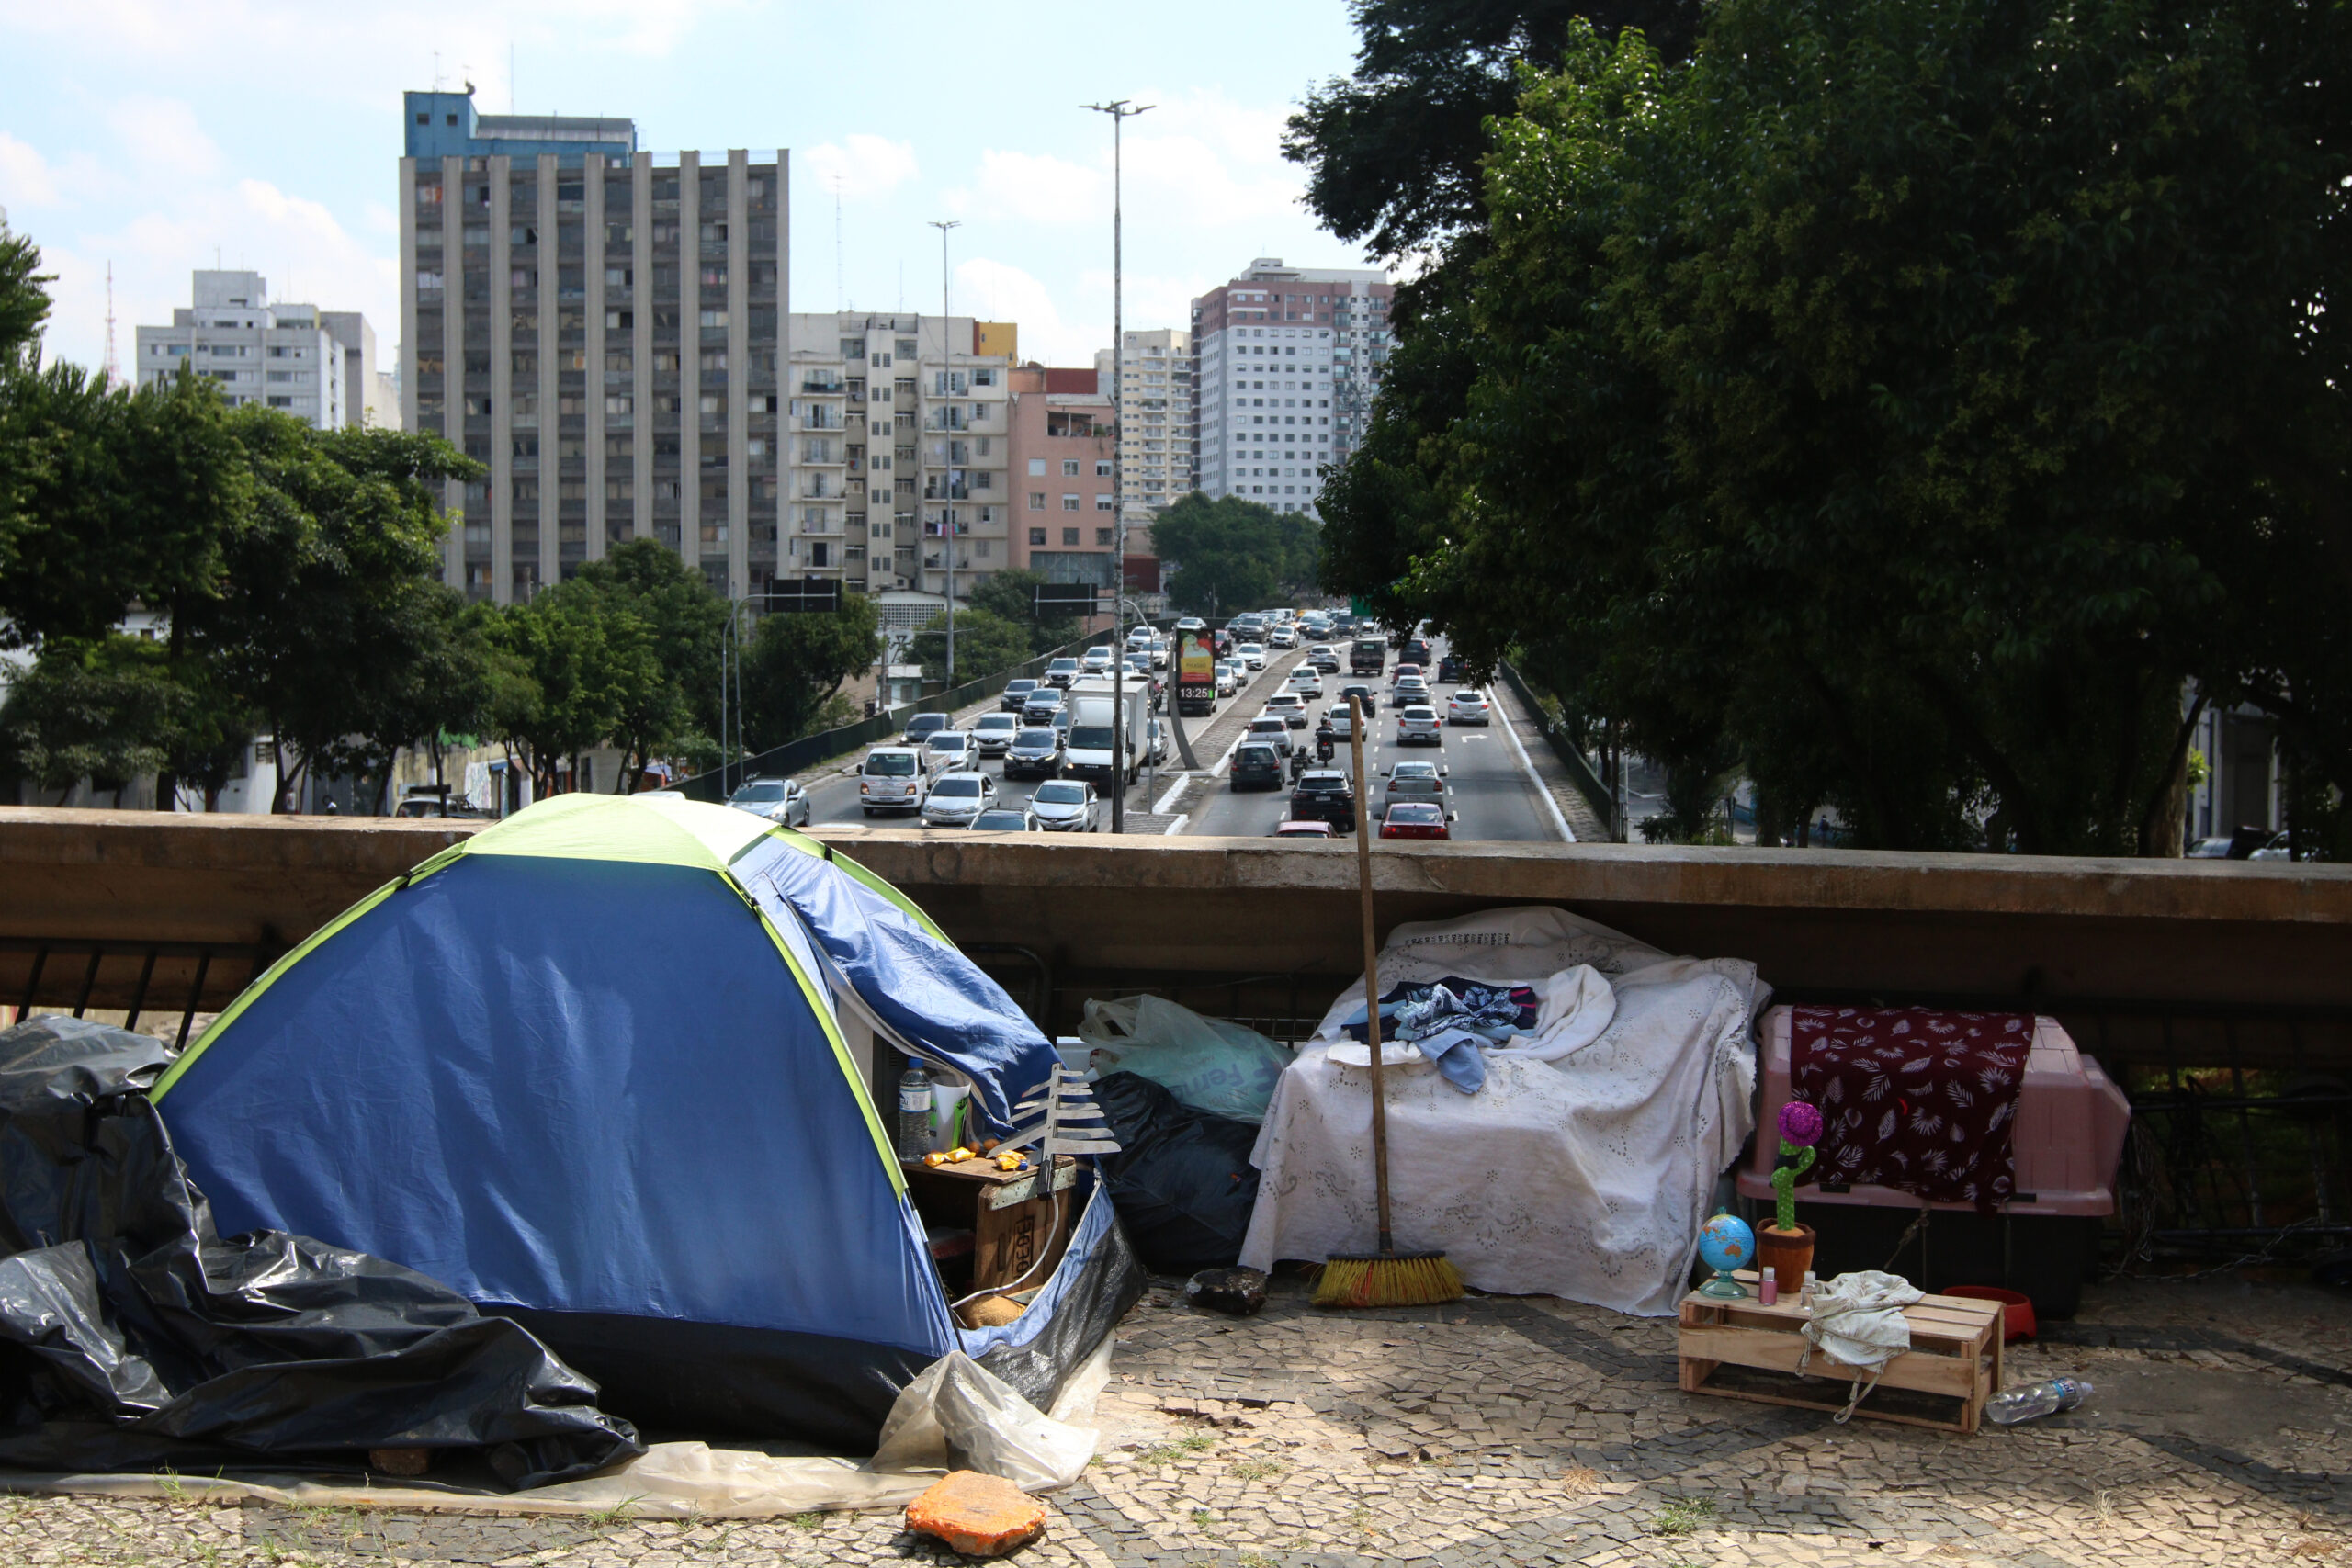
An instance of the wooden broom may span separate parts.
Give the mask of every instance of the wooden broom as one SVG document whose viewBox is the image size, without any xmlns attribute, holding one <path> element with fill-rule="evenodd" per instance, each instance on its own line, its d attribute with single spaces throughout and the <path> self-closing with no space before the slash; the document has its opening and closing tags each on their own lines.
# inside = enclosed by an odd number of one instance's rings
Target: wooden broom
<svg viewBox="0 0 2352 1568">
<path fill-rule="evenodd" d="M 1317 1305 L 1362 1308 L 1429 1304 L 1460 1299 L 1465 1287 L 1458 1269 L 1440 1252 L 1398 1254 L 1393 1240 L 1388 1170 L 1376 934 L 1371 870 L 1368 792 L 1363 758 L 1366 716 L 1361 698 L 1349 697 L 1355 803 L 1353 814 L 1357 840 L 1372 1102 L 1372 1131 L 1378 1228 L 1376 1251 L 1368 1255 L 1333 1255 L 1324 1265 L 1312 1299 Z"/>
</svg>

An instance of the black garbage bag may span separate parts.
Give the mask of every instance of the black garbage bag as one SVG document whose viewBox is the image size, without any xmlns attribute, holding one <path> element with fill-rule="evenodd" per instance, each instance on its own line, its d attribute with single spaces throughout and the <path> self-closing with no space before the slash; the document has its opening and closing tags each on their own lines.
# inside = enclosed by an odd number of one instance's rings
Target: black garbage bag
<svg viewBox="0 0 2352 1568">
<path fill-rule="evenodd" d="M 517 1490 L 576 1477 L 644 1451 L 631 1426 L 596 1408 L 597 1386 L 564 1364 L 518 1324 L 481 1315 L 469 1302 L 424 1276 L 380 1258 L 275 1231 L 221 1238 L 145 1092 L 171 1060 L 160 1041 L 83 1021 L 43 1017 L 0 1032 L 0 1465 L 66 1470 L 359 1468 L 368 1449 L 476 1450 L 500 1483 Z"/>
<path fill-rule="evenodd" d="M 1179 1274 L 1233 1265 L 1240 1255 L 1261 1176 L 1249 1158 L 1259 1131 L 1252 1125 L 1215 1116 L 1185 1106 L 1165 1089 L 1133 1073 L 1113 1073 L 1093 1085 L 1094 1095 L 1123 1149 L 1103 1164 L 1104 1179 L 1138 1258 L 1154 1272 Z"/>
</svg>

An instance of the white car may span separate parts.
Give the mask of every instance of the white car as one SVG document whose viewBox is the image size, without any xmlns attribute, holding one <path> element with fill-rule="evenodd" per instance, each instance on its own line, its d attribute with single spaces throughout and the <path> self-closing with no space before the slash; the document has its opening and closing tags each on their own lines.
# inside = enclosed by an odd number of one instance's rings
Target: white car
<svg viewBox="0 0 2352 1568">
<path fill-rule="evenodd" d="M 1148 649 L 1155 635 L 1153 628 L 1148 624 L 1138 624 L 1128 632 L 1127 640 L 1129 647 L 1136 649 Z"/>
<path fill-rule="evenodd" d="M 1434 709 L 1425 704 L 1417 704 L 1399 710 L 1397 716 L 1396 744 L 1401 747 L 1409 744 L 1442 745 L 1442 728 Z"/>
<path fill-rule="evenodd" d="M 1092 784 L 1075 780 L 1054 780 L 1040 784 L 1031 795 L 1030 807 L 1042 831 L 1095 831 L 1098 826 L 1099 800 Z"/>
<path fill-rule="evenodd" d="M 807 826 L 810 818 L 810 801 L 797 781 L 763 778 L 748 781 L 729 797 L 729 805 L 786 826 Z"/>
<path fill-rule="evenodd" d="M 1168 665 L 1170 647 L 1169 638 L 1163 634 L 1155 636 L 1150 650 L 1151 662 L 1154 668 L 1164 668 Z"/>
<path fill-rule="evenodd" d="M 1447 718 L 1451 724 L 1486 726 L 1490 723 L 1490 708 L 1487 698 L 1476 689 L 1464 688 L 1453 692 L 1448 699 Z"/>
<path fill-rule="evenodd" d="M 859 793 L 862 814 L 869 818 L 883 811 L 920 811 L 929 773 L 922 752 L 915 749 L 904 747 L 877 747 L 869 751 L 860 769 Z"/>
<path fill-rule="evenodd" d="M 1292 671 L 1285 683 L 1285 691 L 1309 699 L 1320 700 L 1324 694 L 1320 674 L 1311 668 L 1303 666 Z"/>
<path fill-rule="evenodd" d="M 1087 649 L 1080 659 L 1080 672 L 1088 674 L 1107 672 L 1111 667 L 1112 658 L 1111 650 L 1107 647 L 1097 645 Z"/>
<path fill-rule="evenodd" d="M 1232 660 L 1219 660 L 1215 667 L 1216 695 L 1221 698 L 1233 696 L 1238 691 L 1242 678 L 1240 667 Z"/>
<path fill-rule="evenodd" d="M 1253 718 L 1250 723 L 1243 738 L 1246 743 L 1262 743 L 1272 745 L 1286 761 L 1295 749 L 1287 721 L 1276 715 Z"/>
<path fill-rule="evenodd" d="M 1266 661 L 1266 649 L 1261 643 L 1248 642 L 1239 645 L 1236 650 L 1236 657 L 1248 671 L 1262 671 Z"/>
<path fill-rule="evenodd" d="M 1022 726 L 1021 716 L 1012 712 L 981 715 L 975 722 L 971 734 L 978 753 L 981 757 L 1001 757 L 1007 750 Z"/>
<path fill-rule="evenodd" d="M 995 806 L 997 795 L 996 781 L 984 773 L 959 771 L 947 773 L 934 781 L 921 810 L 921 822 L 926 827 L 968 827 L 976 817 Z"/>
<path fill-rule="evenodd" d="M 1154 767 L 1166 766 L 1170 753 L 1171 743 L 1168 728 L 1157 716 L 1148 721 L 1148 761 Z"/>
<path fill-rule="evenodd" d="M 1275 694 L 1267 699 L 1262 711 L 1266 716 L 1281 717 L 1289 728 L 1303 729 L 1306 728 L 1308 716 L 1305 697 L 1295 691 Z"/>
<path fill-rule="evenodd" d="M 923 751 L 933 773 L 942 773 L 975 765 L 978 758 L 978 748 L 972 736 L 962 730 L 948 729 L 934 732 L 923 744 Z"/>
</svg>

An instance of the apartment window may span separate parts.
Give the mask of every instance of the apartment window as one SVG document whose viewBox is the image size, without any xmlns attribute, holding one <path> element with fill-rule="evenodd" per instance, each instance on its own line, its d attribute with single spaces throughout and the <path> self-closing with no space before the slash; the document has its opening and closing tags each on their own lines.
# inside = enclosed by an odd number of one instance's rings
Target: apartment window
<svg viewBox="0 0 2352 1568">
<path fill-rule="evenodd" d="M 1079 546 L 1080 530 L 1073 527 L 1066 527 L 1061 530 L 1062 537 L 1061 542 L 1066 547 Z"/>
<path fill-rule="evenodd" d="M 1114 529 L 1108 527 L 1097 527 L 1096 532 L 1096 541 L 1098 546 L 1107 547 L 1114 544 Z"/>
<path fill-rule="evenodd" d="M 1061 472 L 1064 477 L 1078 477 L 1080 471 L 1080 464 L 1078 460 L 1070 459 L 1064 459 L 1061 465 Z"/>
<path fill-rule="evenodd" d="M 839 340 L 839 349 L 841 357 L 850 360 L 856 360 L 864 357 L 865 354 L 865 341 L 861 338 L 843 338 Z"/>
<path fill-rule="evenodd" d="M 1029 531 L 1029 544 L 1034 547 L 1042 547 L 1047 543 L 1047 531 L 1041 527 L 1031 527 Z"/>
<path fill-rule="evenodd" d="M 993 387 L 996 383 L 996 370 L 990 367 L 977 367 L 970 372 L 970 379 L 972 387 Z"/>
<path fill-rule="evenodd" d="M 1066 512 L 1078 512 L 1080 508 L 1080 496 L 1074 494 L 1065 494 L 1062 498 L 1062 509 Z"/>
<path fill-rule="evenodd" d="M 1046 470 L 1046 459 L 1035 457 L 1028 459 L 1028 473 L 1034 477 L 1043 477 Z"/>
<path fill-rule="evenodd" d="M 1096 511 L 1108 512 L 1114 510 L 1113 497 L 1105 492 L 1096 496 Z"/>
<path fill-rule="evenodd" d="M 1098 460 L 1095 465 L 1095 476 L 1099 478 L 1108 478 L 1112 476 L 1113 470 L 1113 464 L 1106 460 Z"/>
<path fill-rule="evenodd" d="M 1046 498 L 1045 492 L 1028 492 L 1028 509 L 1032 511 L 1041 511 L 1046 509 Z"/>
<path fill-rule="evenodd" d="M 699 325 L 707 329 L 723 329 L 729 325 L 729 313 L 724 310 L 709 310 L 699 312 Z"/>
<path fill-rule="evenodd" d="M 895 346 L 897 355 L 913 358 L 920 353 L 916 339 L 901 337 L 896 340 Z"/>
</svg>

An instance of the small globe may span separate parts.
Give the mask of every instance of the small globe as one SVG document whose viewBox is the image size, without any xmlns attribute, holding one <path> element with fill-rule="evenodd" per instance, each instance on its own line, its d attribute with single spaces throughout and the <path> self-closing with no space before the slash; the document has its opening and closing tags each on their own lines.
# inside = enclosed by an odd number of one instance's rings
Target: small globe
<svg viewBox="0 0 2352 1568">
<path fill-rule="evenodd" d="M 1700 1234 L 1700 1253 L 1702 1260 L 1718 1272 L 1727 1274 L 1744 1265 L 1753 1258 L 1756 1248 L 1755 1237 L 1748 1224 L 1736 1215 L 1725 1213 L 1713 1215 L 1702 1224 Z"/>
</svg>

